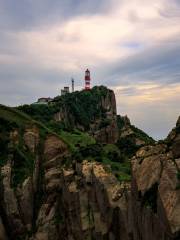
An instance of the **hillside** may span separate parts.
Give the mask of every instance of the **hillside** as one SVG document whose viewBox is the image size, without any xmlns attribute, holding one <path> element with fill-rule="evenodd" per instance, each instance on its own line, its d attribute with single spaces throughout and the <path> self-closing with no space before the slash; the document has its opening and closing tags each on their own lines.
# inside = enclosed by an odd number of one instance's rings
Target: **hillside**
<svg viewBox="0 0 180 240">
<path fill-rule="evenodd" d="M 140 238 L 145 239 L 152 239 L 156 240 L 172 239 L 176 240 L 180 239 L 180 130 L 180 116 L 175 127 L 169 134 L 165 141 L 161 141 L 154 146 L 149 145 L 141 148 L 132 159 L 132 196 L 133 196 L 132 200 L 133 208 L 132 214 L 134 217 L 134 235 L 136 235 Z M 151 225 L 150 229 L 146 227 Z M 139 222 L 137 224 L 138 218 Z"/>
<path fill-rule="evenodd" d="M 13 186 L 17 187 L 16 186 L 24 181 L 27 176 L 32 176 L 32 173 L 35 161 L 36 156 L 35 152 L 41 154 L 43 143 L 46 137 L 50 134 L 60 137 L 45 126 L 41 123 L 33 119 L 28 115 L 13 108 L 7 107 L 0 104 L 0 167 L 12 160 L 13 155 L 14 157 L 14 162 L 12 170 L 13 174 L 13 177 L 11 182 Z M 32 145 L 37 141 L 38 138 L 39 144 L 37 147 L 39 149 L 34 149 Z M 32 143 L 29 142 L 32 140 Z"/>
<path fill-rule="evenodd" d="M 53 102 L 48 105 L 28 105 L 12 108 L 0 105 L 0 235 L 0 239 L 5 240 L 23 239 L 28 240 L 95 240 L 103 239 L 113 240 L 177 240 L 180 236 L 179 208 L 180 210 L 179 175 L 180 141 L 179 120 L 174 128 L 165 140 L 157 143 L 145 133 L 131 124 L 127 116 L 124 117 L 116 114 L 116 104 L 114 92 L 102 86 L 93 88 L 92 91 L 82 91 L 55 98 Z"/>
<path fill-rule="evenodd" d="M 55 97 L 53 101 L 48 105 L 24 105 L 17 108 L 39 121 L 43 122 L 51 131 L 55 132 L 71 145 L 72 157 L 81 161 L 84 159 L 94 159 L 107 165 L 110 165 L 113 172 L 119 180 L 131 180 L 130 171 L 130 162 L 129 160 L 141 146 L 148 144 L 154 144 L 154 140 L 145 133 L 131 124 L 128 118 L 116 114 L 116 99 L 113 91 L 103 86 L 95 87 L 90 91 L 79 91 L 61 96 Z"/>
<path fill-rule="evenodd" d="M 56 132 L 62 130 L 69 132 L 77 129 L 83 132 L 89 133 L 93 137 L 100 143 L 105 144 L 115 144 L 121 138 L 127 139 L 127 138 L 131 139 L 133 145 L 141 146 L 145 144 L 154 143 L 154 140 L 142 131 L 130 124 L 130 120 L 126 117 L 118 116 L 116 110 L 116 101 L 115 96 L 113 91 L 103 86 L 98 87 L 94 87 L 91 91 L 79 91 L 61 96 L 55 97 L 53 101 L 48 105 L 24 105 L 17 108 L 29 115 L 33 118 L 44 123 L 48 127 Z"/>
</svg>

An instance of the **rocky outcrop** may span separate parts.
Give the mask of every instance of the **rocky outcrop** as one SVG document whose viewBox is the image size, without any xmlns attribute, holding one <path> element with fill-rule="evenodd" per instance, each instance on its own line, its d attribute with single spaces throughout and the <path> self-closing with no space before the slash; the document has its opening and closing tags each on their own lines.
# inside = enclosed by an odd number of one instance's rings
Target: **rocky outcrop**
<svg viewBox="0 0 180 240">
<path fill-rule="evenodd" d="M 119 138 L 119 130 L 117 124 L 116 117 L 115 117 L 111 119 L 111 120 L 107 126 L 99 129 L 98 127 L 93 127 L 90 132 L 90 133 L 99 143 L 108 144 L 112 144 L 116 143 Z"/>
<path fill-rule="evenodd" d="M 104 109 L 107 116 L 107 117 L 110 116 L 110 117 L 116 115 L 117 113 L 116 104 L 116 100 L 115 95 L 113 91 L 109 89 L 108 88 L 106 94 L 101 96 L 100 104 L 99 102 L 100 107 Z"/>
<path fill-rule="evenodd" d="M 1 177 L 1 182 L 0 186 L 1 192 L 0 205 L 2 222 L 4 223 L 4 227 L 7 233 L 6 237 L 2 237 L 1 240 L 8 239 L 13 239 L 19 236 L 24 236 L 28 232 L 32 230 L 33 212 L 33 196 L 36 192 L 33 192 L 33 176 L 29 176 L 25 178 L 21 185 L 19 185 L 15 188 L 13 184 L 14 175 L 15 153 L 16 152 L 12 149 L 16 149 L 19 143 L 20 139 L 20 133 L 16 130 L 10 133 L 11 141 L 9 145 L 11 145 L 10 153 L 8 156 L 7 162 L 1 169 L 0 175 Z M 36 142 L 32 136 L 33 134 L 37 133 L 34 127 L 33 129 L 26 129 L 23 138 L 25 139 L 25 143 L 24 147 L 29 147 L 33 154 L 38 145 L 39 136 L 36 134 Z M 23 169 L 19 169 L 20 173 Z"/>
<path fill-rule="evenodd" d="M 99 163 L 91 163 L 84 160 L 82 164 L 76 164 L 74 171 L 66 170 L 63 171 L 63 188 L 62 195 L 64 212 L 62 217 L 65 224 L 66 234 L 63 239 L 72 239 L 76 240 L 93 239 L 120 239 L 121 237 L 125 240 L 128 239 L 127 218 L 127 204 L 125 192 L 128 196 L 128 187 L 120 184 L 113 175 L 109 172 Z"/>
<path fill-rule="evenodd" d="M 42 166 L 44 170 L 43 183 L 43 190 L 44 194 L 41 196 L 42 200 L 42 204 L 41 204 L 37 215 L 36 224 L 37 229 L 34 235 L 33 239 L 44 240 L 59 239 L 59 232 L 58 227 L 55 221 L 56 219 L 56 212 L 59 206 L 59 202 L 60 194 L 62 187 L 61 172 L 61 168 L 63 159 L 68 153 L 67 147 L 64 142 L 54 135 L 50 135 L 46 140 L 44 144 L 44 161 Z"/>
<path fill-rule="evenodd" d="M 115 144 L 118 140 L 127 141 L 132 143 L 132 145 L 139 147 L 153 142 L 154 140 L 142 131 L 133 126 L 127 116 L 123 116 L 117 115 L 116 102 L 115 95 L 113 91 L 102 86 L 92 88 L 90 91 L 82 91 L 69 94 L 59 98 L 59 100 L 54 99 L 54 105 L 57 111 L 54 115 L 54 119 L 62 125 L 71 130 L 74 128 L 87 132 L 96 139 L 98 143 L 107 144 Z"/>
<path fill-rule="evenodd" d="M 57 135 L 52 133 L 45 128 L 30 125 L 20 129 L 16 129 L 10 132 L 7 138 L 7 156 L 2 154 L 1 158 L 5 157 L 0 163 L 0 240 L 24 239 L 29 240 L 109 240 L 180 240 L 180 157 L 179 153 L 180 145 L 180 119 L 165 141 L 141 147 L 132 159 L 132 183 L 119 182 L 113 174 L 109 166 L 90 160 L 74 160 L 70 152 L 70 147 Z M 122 138 L 132 135 L 124 133 L 134 129 L 128 129 L 130 125 L 128 118 L 124 117 L 121 122 L 117 121 L 118 129 L 124 129 Z M 101 104 L 109 110 L 108 118 L 116 120 L 115 108 L 109 108 L 105 98 Z M 119 162 L 115 162 L 116 167 Z"/>
<path fill-rule="evenodd" d="M 122 116 L 118 115 L 117 117 L 117 121 L 119 130 L 119 139 L 123 141 L 131 141 L 133 145 L 137 147 L 137 148 L 148 144 L 152 144 L 154 141 L 154 140 L 141 130 L 132 125 L 129 118 L 126 116 Z"/>
<path fill-rule="evenodd" d="M 127 201 L 129 193 L 129 186 L 125 184 L 120 184 L 108 168 L 99 163 L 86 161 L 86 160 L 81 163 L 74 162 L 68 166 L 63 165 L 67 162 L 69 151 L 67 146 L 57 135 L 49 134 L 43 144 L 43 151 L 39 157 L 38 144 L 41 140 L 37 134 L 37 128 L 33 134 L 31 130 L 25 130 L 24 142 L 24 146 L 29 148 L 33 154 L 37 154 L 32 176 L 27 176 L 22 183 L 15 187 L 12 185 L 13 179 L 13 168 L 14 156 L 9 156 L 9 160 L 1 169 L 1 191 L 0 208 L 1 212 L 0 217 L 0 236 L 2 240 L 8 240 L 21 238 L 35 240 L 46 240 L 62 239 L 66 240 L 103 239 L 120 239 L 122 236 L 124 240 L 128 239 Z M 10 134 L 17 137 L 12 139 L 18 139 L 17 134 Z M 13 143 L 18 145 L 18 140 Z"/>
<path fill-rule="evenodd" d="M 112 173 L 108 167 L 96 162 L 90 162 L 85 160 L 81 163 L 74 161 L 68 165 L 69 150 L 66 144 L 57 136 L 53 134 L 48 134 L 43 144 L 42 153 L 37 145 L 41 141 L 36 128 L 34 135 L 31 130 L 25 131 L 26 137 L 24 143 L 33 153 L 37 154 L 33 175 L 26 178 L 21 184 L 14 188 L 12 184 L 13 154 L 9 156 L 9 160 L 1 169 L 1 191 L 0 208 L 1 212 L 0 217 L 0 236 L 2 240 L 8 240 L 21 238 L 29 240 L 82 240 L 86 239 L 129 240 L 173 240 L 178 239 L 180 230 L 180 216 L 179 168 L 180 170 L 179 158 L 176 159 L 173 150 L 174 140 L 177 139 L 179 134 L 176 127 L 169 136 L 167 142 L 141 148 L 132 159 L 132 184 L 120 183 Z M 14 144 L 18 144 L 17 132 L 11 135 L 14 136 Z"/>
<path fill-rule="evenodd" d="M 59 110 L 55 113 L 54 118 L 57 122 L 61 122 L 63 124 L 68 128 L 68 127 L 72 128 L 76 128 L 82 131 L 88 131 L 98 142 L 103 143 L 116 143 L 119 137 L 119 133 L 117 123 L 117 118 L 116 101 L 114 92 L 102 86 L 96 87 L 87 93 L 87 91 L 77 92 L 75 96 L 71 95 L 71 96 L 68 95 L 64 97 L 67 101 L 56 103 L 59 108 Z M 88 115 L 84 119 L 78 116 L 80 110 L 82 115 Z M 82 96 L 84 97 L 83 100 L 89 103 L 84 105 L 81 102 Z M 91 113 L 90 119 L 88 118 Z M 86 119 L 89 120 L 88 124 Z"/>
<path fill-rule="evenodd" d="M 169 146 L 170 144 L 170 148 L 172 151 L 174 159 L 175 158 L 180 158 L 180 146 L 179 148 L 180 144 L 180 118 L 179 116 L 177 123 L 176 122 L 176 127 L 171 131 L 166 140 L 168 144 Z"/>
<path fill-rule="evenodd" d="M 31 127 L 33 128 L 27 128 L 25 129 L 24 138 L 24 142 L 25 144 L 33 154 L 34 153 L 36 152 L 36 147 L 38 146 L 39 142 L 39 129 L 35 126 Z"/>
<path fill-rule="evenodd" d="M 113 175 L 101 164 L 94 162 L 83 161 L 83 163 L 78 163 L 74 162 L 72 167 L 62 168 L 62 159 L 67 155 L 67 149 L 63 142 L 60 144 L 59 140 L 53 136 L 46 141 L 45 159 L 44 166 L 45 170 L 44 175 L 44 199 L 39 211 L 36 223 L 37 230 L 31 239 L 36 240 L 43 240 L 60 239 L 65 240 L 104 239 L 119 239 L 122 235 L 124 240 L 128 239 L 127 204 L 126 198 L 129 193 L 129 186 L 119 183 Z"/>
<path fill-rule="evenodd" d="M 133 221 L 132 235 L 134 236 L 134 239 L 152 240 L 167 239 L 180 239 L 180 192 L 179 188 L 180 184 L 180 161 L 178 152 L 180 148 L 180 144 L 179 139 L 180 135 L 179 128 L 179 122 L 177 122 L 176 128 L 172 130 L 167 139 L 164 143 L 160 143 L 153 146 L 147 146 L 140 149 L 133 158 L 132 165 L 133 182 L 132 180 L 131 214 Z"/>
<path fill-rule="evenodd" d="M 116 143 L 119 137 L 119 132 L 117 122 L 117 116 L 116 101 L 114 92 L 110 90 L 108 90 L 106 95 L 101 97 L 101 100 L 99 104 L 99 108 L 103 109 L 105 114 L 104 118 L 95 120 L 94 121 L 90 126 L 90 130 L 89 133 L 94 136 L 94 137 L 97 141 L 101 143 L 112 144 Z"/>
<path fill-rule="evenodd" d="M 51 219 L 54 227 L 54 222 L 53 207 L 57 205 L 56 203 L 52 202 L 57 196 L 62 186 L 60 183 L 61 176 L 61 172 L 60 168 L 65 157 L 68 153 L 67 145 L 58 137 L 52 134 L 48 135 L 42 147 L 42 139 L 40 140 L 39 132 L 37 127 L 34 127 L 25 129 L 23 136 L 18 135 L 21 134 L 16 130 L 10 133 L 12 149 L 16 149 L 19 145 L 20 138 L 23 139 L 23 144 L 22 149 L 28 148 L 30 152 L 34 155 L 35 161 L 33 174 L 26 177 L 25 178 L 22 183 L 15 186 L 13 185 L 14 179 L 14 165 L 16 160 L 14 150 L 9 154 L 7 162 L 1 169 L 0 175 L 1 177 L 0 188 L 1 192 L 0 203 L 0 239 L 2 240 L 23 238 L 24 239 L 29 239 L 29 237 L 33 232 L 35 227 L 37 230 L 37 239 L 46 239 L 45 235 L 46 235 L 49 228 L 53 239 L 54 239 L 54 233 L 51 229 Z M 44 198 L 44 203 L 40 200 Z M 20 173 L 23 169 L 19 169 Z M 50 211 L 49 215 L 46 211 Z"/>
</svg>

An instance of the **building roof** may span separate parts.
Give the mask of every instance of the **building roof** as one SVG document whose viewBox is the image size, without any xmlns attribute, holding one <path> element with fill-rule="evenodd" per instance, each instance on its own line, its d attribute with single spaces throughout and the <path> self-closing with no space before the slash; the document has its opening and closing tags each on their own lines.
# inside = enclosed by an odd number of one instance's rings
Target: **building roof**
<svg viewBox="0 0 180 240">
<path fill-rule="evenodd" d="M 47 97 L 49 98 L 45 97 L 42 97 L 37 100 L 51 100 L 53 98 Z"/>
</svg>

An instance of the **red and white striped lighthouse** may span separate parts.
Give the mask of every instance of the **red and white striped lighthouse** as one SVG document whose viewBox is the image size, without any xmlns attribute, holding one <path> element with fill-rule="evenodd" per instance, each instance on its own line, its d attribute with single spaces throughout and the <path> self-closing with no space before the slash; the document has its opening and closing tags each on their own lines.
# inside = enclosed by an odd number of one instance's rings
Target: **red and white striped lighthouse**
<svg viewBox="0 0 180 240">
<path fill-rule="evenodd" d="M 90 75 L 90 71 L 87 69 L 85 72 L 85 90 L 90 90 L 90 83 L 91 79 Z"/>
</svg>

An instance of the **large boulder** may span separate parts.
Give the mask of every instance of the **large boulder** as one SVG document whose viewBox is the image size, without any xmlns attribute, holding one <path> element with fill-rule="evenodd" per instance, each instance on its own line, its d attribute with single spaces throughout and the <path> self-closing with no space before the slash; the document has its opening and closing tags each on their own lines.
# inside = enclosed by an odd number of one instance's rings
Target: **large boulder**
<svg viewBox="0 0 180 240">
<path fill-rule="evenodd" d="M 144 240 L 151 240 L 179 239 L 180 235 L 180 170 L 179 149 L 179 140 L 180 134 L 178 129 L 179 125 L 179 119 L 176 126 L 177 127 L 173 129 L 164 143 L 158 143 L 153 146 L 146 146 L 140 149 L 132 159 L 132 187 L 131 208 L 130 213 L 133 220 L 132 223 L 132 234 L 135 240 L 141 238 Z M 148 224 L 153 227 L 147 229 Z"/>
</svg>

